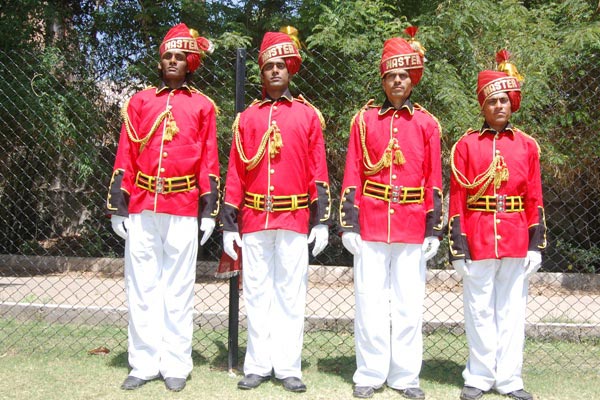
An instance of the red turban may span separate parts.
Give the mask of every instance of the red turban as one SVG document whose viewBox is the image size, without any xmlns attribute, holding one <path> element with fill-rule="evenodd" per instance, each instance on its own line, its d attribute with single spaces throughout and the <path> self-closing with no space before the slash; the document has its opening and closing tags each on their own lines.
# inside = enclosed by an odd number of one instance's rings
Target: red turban
<svg viewBox="0 0 600 400">
<path fill-rule="evenodd" d="M 521 93 L 520 82 L 522 78 L 519 74 L 514 65 L 508 62 L 510 55 L 509 51 L 503 50 L 496 55 L 496 59 L 499 64 L 499 71 L 489 70 L 481 71 L 478 76 L 477 91 L 478 100 L 482 108 L 487 98 L 495 94 L 505 92 L 508 96 L 511 102 L 511 111 L 515 112 L 520 108 L 521 98 Z"/>
<path fill-rule="evenodd" d="M 405 39 L 399 37 L 395 37 L 385 41 L 383 48 L 382 56 L 380 64 L 380 73 L 381 77 L 390 72 L 394 72 L 401 69 L 408 70 L 412 85 L 417 85 L 422 77 L 424 65 L 424 56 L 422 47 L 417 50 Z M 416 31 L 416 26 L 411 30 L 406 30 L 412 37 Z"/>
<path fill-rule="evenodd" d="M 159 52 L 161 56 L 168 50 L 180 50 L 187 53 L 188 71 L 193 72 L 200 66 L 202 57 L 207 53 L 211 54 L 214 48 L 212 42 L 205 38 L 198 35 L 197 31 L 193 29 L 189 29 L 183 22 L 171 28 L 167 33 L 159 48 Z"/>
<path fill-rule="evenodd" d="M 259 68 L 262 71 L 264 65 L 270 60 L 274 58 L 283 58 L 285 61 L 287 69 L 290 75 L 293 75 L 297 73 L 300 67 L 302 60 L 298 49 L 292 38 L 288 34 L 280 32 L 267 32 L 264 36 L 260 49 L 258 59 Z"/>
</svg>

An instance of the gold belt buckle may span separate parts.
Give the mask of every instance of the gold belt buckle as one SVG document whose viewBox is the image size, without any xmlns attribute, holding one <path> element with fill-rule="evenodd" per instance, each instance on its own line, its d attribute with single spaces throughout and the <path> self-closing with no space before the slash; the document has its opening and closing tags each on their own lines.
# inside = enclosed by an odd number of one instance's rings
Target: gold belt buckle
<svg viewBox="0 0 600 400">
<path fill-rule="evenodd" d="M 270 212 L 274 211 L 273 210 L 273 196 L 269 195 L 265 196 L 265 211 Z"/>
<path fill-rule="evenodd" d="M 506 210 L 506 195 L 497 195 L 496 202 L 496 211 L 499 212 L 505 212 Z"/>
<path fill-rule="evenodd" d="M 165 178 L 163 177 L 157 177 L 156 180 L 156 187 L 155 192 L 159 194 L 163 193 L 164 189 Z"/>
<path fill-rule="evenodd" d="M 400 196 L 402 188 L 402 186 L 392 186 L 391 189 L 392 189 L 391 194 L 390 201 L 393 203 L 399 203 L 400 201 Z"/>
</svg>

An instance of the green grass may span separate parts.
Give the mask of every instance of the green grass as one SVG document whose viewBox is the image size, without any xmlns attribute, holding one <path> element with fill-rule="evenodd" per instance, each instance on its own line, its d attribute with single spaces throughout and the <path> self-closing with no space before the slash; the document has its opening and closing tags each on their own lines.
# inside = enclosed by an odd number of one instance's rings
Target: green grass
<svg viewBox="0 0 600 400">
<path fill-rule="evenodd" d="M 227 351 L 222 332 L 196 332 L 194 351 L 194 370 L 185 390 L 179 393 L 167 392 L 162 381 L 154 381 L 133 392 L 121 391 L 119 386 L 128 373 L 127 354 L 122 344 L 126 334 L 125 329 L 109 328 L 72 328 L 67 325 L 18 322 L 0 319 L 0 372 L 0 399 L 46 399 L 50 400 L 81 399 L 226 399 L 352 399 L 352 376 L 355 367 L 352 335 L 327 332 L 307 333 L 304 344 L 315 349 L 310 357 L 303 360 L 304 380 L 308 387 L 306 394 L 292 394 L 284 391 L 280 384 L 269 382 L 252 391 L 240 391 L 235 386 L 241 375 L 231 376 L 227 370 Z M 524 374 L 526 388 L 535 394 L 538 400 L 600 399 L 599 371 L 600 345 L 598 339 L 582 343 L 562 341 L 527 341 Z M 461 374 L 467 354 L 463 336 L 439 331 L 425 337 L 424 366 L 421 375 L 421 384 L 429 399 L 458 399 L 462 382 Z M 387 388 L 375 394 L 374 399 L 401 399 L 397 392 Z M 104 356 L 88 355 L 86 350 L 105 345 L 112 351 Z M 488 393 L 483 400 L 507 399 L 495 393 Z M 80 345 L 90 338 L 85 351 Z M 245 343 L 243 335 L 240 342 Z"/>
<path fill-rule="evenodd" d="M 41 298 L 34 294 L 27 294 L 27 295 L 22 298 L 24 299 L 21 299 L 20 303 L 38 303 L 45 304 L 49 302 L 50 301 L 50 297 Z"/>
</svg>

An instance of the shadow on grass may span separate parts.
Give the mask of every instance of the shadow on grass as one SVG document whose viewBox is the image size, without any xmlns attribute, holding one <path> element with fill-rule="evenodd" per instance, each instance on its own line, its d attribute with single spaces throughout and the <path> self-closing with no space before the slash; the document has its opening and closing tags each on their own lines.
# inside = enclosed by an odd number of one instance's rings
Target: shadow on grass
<svg viewBox="0 0 600 400">
<path fill-rule="evenodd" d="M 128 361 L 128 351 L 123 351 L 119 353 L 115 353 L 109 361 L 108 365 L 115 368 L 119 368 L 129 370 L 130 368 Z M 208 364 L 208 359 L 195 350 L 192 350 L 192 359 L 195 366 Z M 218 362 L 222 356 L 220 351 L 215 360 L 216 365 L 220 365 L 220 362 Z M 227 364 L 227 353 L 225 348 L 225 367 Z"/>
<path fill-rule="evenodd" d="M 430 381 L 442 384 L 446 384 L 456 386 L 462 388 L 464 382 L 462 376 L 462 372 L 465 367 L 451 360 L 441 359 L 426 359 L 421 371 L 420 378 L 424 380 Z"/>
<path fill-rule="evenodd" d="M 451 360 L 437 359 L 427 359 L 424 363 L 420 376 L 421 379 L 438 383 L 443 384 L 451 385 L 462 388 L 463 384 L 462 373 L 464 366 L 457 363 Z M 319 359 L 317 363 L 318 372 L 339 376 L 345 381 L 351 384 L 353 383 L 352 377 L 356 368 L 355 357 L 349 356 L 340 356 L 342 357 L 325 358 Z"/>
<path fill-rule="evenodd" d="M 129 370 L 128 358 L 128 353 L 127 351 L 123 351 L 119 353 L 115 353 L 110 360 L 111 361 L 107 364 L 111 367 L 117 368 L 121 368 L 127 370 Z"/>
<path fill-rule="evenodd" d="M 208 359 L 202 355 L 197 351 L 196 350 L 192 350 L 192 356 L 193 364 L 194 366 L 203 365 L 209 363 Z"/>
<path fill-rule="evenodd" d="M 193 350 L 193 355 L 194 365 L 200 365 L 209 364 L 213 367 L 222 370 L 227 370 L 229 362 L 229 354 L 228 349 L 225 343 L 221 340 L 213 340 L 213 344 L 217 350 L 212 360 L 208 360 L 207 358 L 202 356 L 197 352 Z M 239 349 L 238 352 L 239 354 L 241 349 Z"/>
<path fill-rule="evenodd" d="M 338 376 L 342 377 L 343 380 L 351 384 L 353 383 L 352 377 L 354 372 L 356 368 L 355 357 L 353 356 L 339 356 L 341 357 L 322 358 L 317 361 L 317 370 L 322 373 Z"/>
</svg>

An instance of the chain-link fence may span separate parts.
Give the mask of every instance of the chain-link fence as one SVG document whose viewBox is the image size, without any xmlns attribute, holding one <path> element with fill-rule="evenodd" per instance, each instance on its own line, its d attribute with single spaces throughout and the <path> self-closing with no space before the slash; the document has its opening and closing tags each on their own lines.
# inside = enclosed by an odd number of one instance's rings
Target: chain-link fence
<svg viewBox="0 0 600 400">
<path fill-rule="evenodd" d="M 101 345 L 125 351 L 127 314 L 122 275 L 123 242 L 113 233 L 103 210 L 120 126 L 119 110 L 125 98 L 145 85 L 134 72 L 118 82 L 94 75 L 86 66 L 74 66 L 67 55 L 52 49 L 28 53 L 0 52 L 0 70 L 6 81 L 0 91 L 0 223 L 4 227 L 0 232 L 0 345 L 6 349 L 17 346 L 26 334 L 30 349 L 51 351 L 54 339 L 68 333 L 71 338 L 74 353 Z M 547 343 L 555 339 L 588 341 L 596 353 L 600 329 L 600 284 L 596 272 L 600 265 L 600 185 L 598 132 L 600 117 L 600 64 L 592 60 L 573 75 L 561 70 L 553 86 L 546 88 L 552 99 L 541 115 L 531 115 L 533 107 L 523 107 L 516 119 L 530 124 L 543 119 L 556 121 L 556 127 L 536 134 L 535 126 L 523 128 L 541 142 L 549 247 L 540 273 L 532 279 L 527 319 L 529 336 L 544 339 L 529 343 L 528 357 L 535 360 L 567 362 L 580 367 L 597 368 L 600 364 L 600 354 L 589 357 L 549 356 Z M 292 92 L 301 93 L 322 111 L 328 125 L 325 133 L 332 190 L 335 197 L 341 186 L 349 124 L 353 114 L 370 98 L 382 99 L 377 73 L 378 54 L 366 55 L 364 59 L 348 60 L 335 53 L 313 51 L 305 54 L 303 67 L 293 81 Z M 353 300 L 351 257 L 334 233 L 326 250 L 311 262 L 304 357 L 330 358 L 344 362 L 353 361 L 354 345 L 352 336 Z M 424 314 L 427 337 L 424 359 L 432 361 L 453 358 L 460 364 L 466 359 L 466 345 L 462 333 L 462 288 L 447 262 L 447 241 L 430 265 Z M 213 278 L 221 251 L 221 234 L 217 231 L 199 253 L 196 293 L 196 332 L 193 350 L 207 359 L 221 363 L 227 348 L 230 292 L 237 296 L 237 287 L 230 281 Z M 219 104 L 218 133 L 223 178 L 231 141 L 231 127 L 234 117 L 236 51 L 221 51 L 207 59 L 195 78 L 198 87 Z M 474 93 L 465 93 L 475 103 L 472 109 L 441 107 L 440 95 L 426 85 L 444 70 L 436 66 L 435 60 L 453 60 L 449 54 L 427 54 L 431 64 L 412 98 L 438 116 L 444 130 L 444 181 L 447 195 L 449 149 L 458 136 L 474 123 L 479 123 Z M 247 59 L 246 104 L 261 94 L 255 57 L 258 51 L 250 50 Z M 240 304 L 240 356 L 245 346 L 243 300 Z M 361 81 L 347 71 L 366 70 Z M 583 103 L 592 113 L 577 115 Z M 453 126 L 458 113 L 465 126 Z"/>
</svg>

